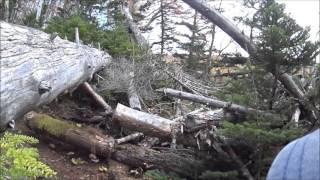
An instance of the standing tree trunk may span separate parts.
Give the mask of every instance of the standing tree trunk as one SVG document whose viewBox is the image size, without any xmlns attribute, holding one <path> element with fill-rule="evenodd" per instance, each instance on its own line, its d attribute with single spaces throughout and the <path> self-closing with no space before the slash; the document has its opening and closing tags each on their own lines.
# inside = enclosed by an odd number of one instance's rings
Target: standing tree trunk
<svg viewBox="0 0 320 180">
<path fill-rule="evenodd" d="M 40 19 L 41 14 L 44 0 L 39 0 L 37 1 L 36 14 L 36 20 L 39 21 Z"/>
<path fill-rule="evenodd" d="M 193 67 L 194 61 L 193 63 L 194 58 L 193 57 L 193 53 L 195 49 L 194 45 L 195 43 L 196 36 L 197 30 L 198 29 L 197 26 L 197 17 L 198 13 L 195 9 L 195 13 L 194 15 L 192 28 L 191 31 L 192 29 L 191 41 L 189 47 L 188 65 L 191 67 L 189 68 Z"/>
<path fill-rule="evenodd" d="M 74 90 L 78 86 L 89 79 L 97 71 L 111 60 L 111 57 L 105 52 L 83 45 L 78 46 L 74 43 L 62 39 L 58 37 L 50 41 L 50 35 L 38 30 L 26 27 L 15 25 L 0 21 L 0 28 L 1 33 L 0 44 L 1 58 L 0 65 L 1 69 L 0 96 L 0 129 L 6 128 L 9 121 L 16 120 L 29 111 L 41 105 L 49 103 L 56 98 L 59 94 Z"/>
<path fill-rule="evenodd" d="M 7 22 L 9 22 L 9 11 L 10 13 L 9 6 L 9 0 L 4 0 L 4 20 Z"/>
</svg>

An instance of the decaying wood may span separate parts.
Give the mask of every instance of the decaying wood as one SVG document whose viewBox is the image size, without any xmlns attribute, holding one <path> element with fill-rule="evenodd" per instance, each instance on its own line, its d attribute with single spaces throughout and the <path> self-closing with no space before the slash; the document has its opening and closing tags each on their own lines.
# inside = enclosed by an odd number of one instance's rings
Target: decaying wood
<svg viewBox="0 0 320 180">
<path fill-rule="evenodd" d="M 187 117 L 185 121 L 185 127 L 188 129 L 193 129 L 194 127 L 198 127 L 202 125 L 207 126 L 207 123 L 218 124 L 225 116 L 224 110 L 222 109 L 215 109 L 217 110 L 212 110 L 201 112 L 196 111 L 189 113 L 186 115 Z"/>
<path fill-rule="evenodd" d="M 181 144 L 194 147 L 201 147 L 201 149 L 205 149 L 203 148 L 208 146 L 206 146 L 205 142 L 201 142 L 198 144 L 196 139 L 192 134 L 182 133 L 180 132 L 181 126 L 183 121 L 179 121 L 166 119 L 152 114 L 150 114 L 132 109 L 121 104 L 118 104 L 116 109 L 114 111 L 112 119 L 115 123 L 117 123 L 121 126 L 134 131 L 138 131 L 150 136 L 156 137 L 160 138 L 164 140 L 170 140 L 175 139 L 177 144 Z M 208 127 L 206 126 L 202 126 L 202 129 Z M 186 133 L 188 130 L 186 128 Z"/>
<path fill-rule="evenodd" d="M 174 172 L 180 175 L 187 177 L 194 178 L 196 174 L 200 173 L 204 170 L 204 165 L 201 161 L 195 160 L 195 158 L 191 156 L 189 157 L 179 155 L 178 152 L 162 152 L 151 149 L 128 144 L 125 145 L 117 146 L 117 150 L 113 153 L 112 157 L 116 160 L 134 167 L 142 167 L 146 169 L 161 169 L 165 170 L 169 172 Z"/>
<path fill-rule="evenodd" d="M 117 139 L 115 141 L 117 144 L 121 144 L 137 139 L 141 137 L 143 137 L 144 134 L 142 133 L 135 133 L 131 134 L 127 136 Z"/>
<path fill-rule="evenodd" d="M 105 158 L 109 158 L 110 156 L 114 159 L 125 164 L 136 167 L 141 167 L 145 169 L 162 169 L 170 172 L 174 172 L 187 177 L 192 177 L 204 170 L 204 164 L 200 161 L 196 160 L 192 155 L 180 155 L 178 151 L 174 152 L 169 151 L 165 152 L 158 151 L 151 149 L 129 144 L 120 145 L 116 145 L 114 139 L 106 136 L 93 130 L 82 128 L 80 128 L 69 122 L 56 119 L 44 114 L 39 114 L 34 112 L 30 112 L 25 117 L 27 125 L 33 130 L 39 133 L 53 137 L 64 142 L 75 146 L 81 148 L 81 150 L 87 151 Z M 140 136 L 141 132 L 136 134 Z"/>
<path fill-rule="evenodd" d="M 141 112 L 125 106 L 119 103 L 114 111 L 112 119 L 113 121 L 119 123 L 120 126 L 125 127 L 132 130 L 142 132 L 147 135 L 158 137 L 167 138 L 171 137 L 171 134 L 173 121 L 154 115 L 143 112 Z"/>
<path fill-rule="evenodd" d="M 96 93 L 89 83 L 86 82 L 81 85 L 81 86 L 87 93 L 91 95 L 94 100 L 103 108 L 104 108 L 104 109 L 107 114 L 111 114 L 113 110 L 112 110 L 111 106 L 108 105 L 105 101 L 103 97 L 102 97 L 97 93 Z"/>
<path fill-rule="evenodd" d="M 50 136 L 58 139 L 92 153 L 104 157 L 109 157 L 114 150 L 115 141 L 112 137 L 108 137 L 96 131 L 91 131 L 87 129 L 77 127 L 76 125 L 68 122 L 53 118 L 49 116 L 44 114 L 39 114 L 34 112 L 30 112 L 26 114 L 25 119 L 28 126 L 33 130 Z"/>
<path fill-rule="evenodd" d="M 164 88 L 166 89 L 161 89 L 156 91 L 163 93 L 165 95 L 174 97 L 184 99 L 203 104 L 213 107 L 218 108 L 224 108 L 228 110 L 242 112 L 240 113 L 250 114 L 254 114 L 261 115 L 265 117 L 272 117 L 270 118 L 281 120 L 281 117 L 275 114 L 252 108 L 246 107 L 228 102 L 223 101 L 215 99 L 208 98 L 203 96 L 193 94 L 168 88 Z"/>
<path fill-rule="evenodd" d="M 129 103 L 130 107 L 132 108 L 140 111 L 142 109 L 141 106 L 140 100 L 135 88 L 134 83 L 134 79 L 130 80 L 129 86 L 127 91 Z"/>
<path fill-rule="evenodd" d="M 248 52 L 250 56 L 261 62 L 257 55 L 257 49 L 255 44 L 244 34 L 230 21 L 216 10 L 212 8 L 206 3 L 200 0 L 182 0 L 186 3 L 199 12 L 208 19 L 215 24 L 225 32 L 241 46 L 244 50 Z M 270 72 L 275 73 L 279 75 L 278 79 L 293 96 L 299 100 L 300 104 L 304 106 L 308 110 L 311 115 L 311 120 L 313 121 L 320 120 L 320 115 L 319 111 L 310 101 L 300 89 L 290 75 L 284 72 Z"/>
<path fill-rule="evenodd" d="M 50 40 L 50 35 L 36 29 L 15 25 L 0 21 L 0 26 L 1 36 L 0 40 L 1 46 L 1 58 L 0 107 L 0 128 L 4 129 L 10 120 L 16 120 L 27 112 L 39 106 L 50 102 L 55 99 L 58 95 L 64 92 L 70 91 L 89 79 L 95 72 L 108 63 L 111 59 L 110 55 L 102 51 L 83 45 L 78 46 L 74 43 L 62 39 L 57 36 L 54 40 Z"/>
</svg>

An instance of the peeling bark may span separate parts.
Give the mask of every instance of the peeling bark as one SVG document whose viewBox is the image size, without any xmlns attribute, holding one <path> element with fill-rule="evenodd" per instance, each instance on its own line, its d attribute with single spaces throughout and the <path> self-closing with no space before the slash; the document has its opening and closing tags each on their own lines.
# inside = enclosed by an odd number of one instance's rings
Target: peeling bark
<svg viewBox="0 0 320 180">
<path fill-rule="evenodd" d="M 81 84 L 86 81 L 97 71 L 111 60 L 110 55 L 102 51 L 83 45 L 78 46 L 74 43 L 62 39 L 58 37 L 51 41 L 50 35 L 38 30 L 26 27 L 15 25 L 0 21 L 1 39 L 0 37 L 1 49 L 1 55 L 0 107 L 0 128 L 4 129 L 9 121 L 16 120 L 21 117 L 27 112 L 41 105 L 49 103 L 56 98 L 59 94 L 71 91 Z"/>
</svg>

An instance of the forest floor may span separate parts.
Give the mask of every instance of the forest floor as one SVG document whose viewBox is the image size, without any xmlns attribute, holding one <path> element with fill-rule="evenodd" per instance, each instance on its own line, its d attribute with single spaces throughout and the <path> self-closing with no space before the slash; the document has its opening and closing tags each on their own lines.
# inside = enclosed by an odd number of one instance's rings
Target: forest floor
<svg viewBox="0 0 320 180">
<path fill-rule="evenodd" d="M 121 180 L 142 179 L 142 177 L 133 177 L 130 173 L 130 168 L 126 165 L 110 159 L 98 158 L 100 162 L 92 162 L 89 156 L 89 153 L 81 150 L 57 140 L 44 136 L 41 134 L 36 134 L 26 126 L 23 120 L 18 121 L 17 128 L 21 133 L 34 136 L 39 139 L 39 144 L 36 146 L 39 151 L 41 161 L 50 166 L 58 174 L 57 178 L 65 180 Z M 47 106 L 43 106 L 39 111 L 53 116 L 59 118 L 72 121 L 76 121 L 78 126 L 92 126 L 92 124 L 79 123 L 79 121 L 85 121 L 86 118 L 89 118 L 102 112 L 102 110 L 91 105 L 84 101 L 78 101 L 76 97 L 71 98 L 67 96 L 63 96 L 59 102 L 53 102 Z"/>
</svg>

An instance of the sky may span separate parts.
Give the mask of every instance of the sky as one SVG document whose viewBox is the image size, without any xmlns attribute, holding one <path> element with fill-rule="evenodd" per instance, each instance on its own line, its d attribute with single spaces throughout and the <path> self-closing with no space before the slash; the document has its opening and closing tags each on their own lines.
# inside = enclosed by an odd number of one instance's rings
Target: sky
<svg viewBox="0 0 320 180">
<path fill-rule="evenodd" d="M 286 5 L 285 11 L 291 15 L 295 19 L 297 23 L 303 27 L 310 26 L 311 30 L 310 34 L 311 34 L 310 40 L 314 41 L 319 40 L 319 33 L 320 27 L 319 23 L 320 19 L 319 20 L 320 14 L 320 2 L 317 0 L 277 0 L 277 2 L 282 3 Z M 242 8 L 240 4 L 240 0 L 222 0 L 222 7 L 227 11 L 223 14 L 231 20 L 233 16 L 238 15 L 244 15 L 248 12 Z M 224 33 L 220 31 L 220 35 L 217 35 L 217 41 L 215 45 L 219 48 L 220 47 L 224 47 L 231 39 Z M 239 52 L 242 54 L 246 54 L 241 48 L 241 47 L 235 44 L 231 44 L 226 50 L 226 52 L 235 52 L 233 51 Z M 232 11 L 228 11 L 228 9 L 232 9 Z M 241 26 L 238 27 L 241 29 Z"/>
<path fill-rule="evenodd" d="M 298 24 L 304 27 L 310 26 L 311 30 L 310 34 L 311 34 L 310 40 L 315 41 L 320 40 L 319 36 L 320 24 L 319 26 L 320 8 L 320 4 L 319 0 L 276 0 L 277 2 L 282 3 L 286 5 L 285 11 L 289 14 L 296 20 Z M 234 42 L 230 43 L 231 39 L 230 37 L 218 28 L 215 38 L 215 48 L 220 49 L 225 48 L 224 53 L 233 53 L 237 52 L 242 54 L 246 56 L 247 54 L 241 47 Z M 235 16 L 244 16 L 248 13 L 248 9 L 245 9 L 241 4 L 242 0 L 222 0 L 221 7 L 224 11 L 223 13 L 230 21 Z M 155 22 L 152 26 L 156 27 L 153 30 L 147 33 L 144 33 L 145 38 L 149 41 L 150 45 L 153 42 L 158 42 L 160 37 L 161 31 L 157 24 L 160 22 Z M 191 21 L 194 11 L 191 10 L 189 14 L 182 17 L 174 17 L 175 21 L 184 20 Z M 185 33 L 189 31 L 186 27 L 176 25 L 175 28 L 176 31 Z M 106 20 L 105 11 L 98 16 L 100 18 L 99 21 L 103 24 Z M 170 53 L 181 52 L 183 51 L 174 45 L 173 44 L 173 48 Z M 190 9 L 188 5 L 184 3 L 180 0 L 181 8 L 186 9 Z M 244 26 L 238 25 L 238 29 L 244 30 L 244 33 L 248 35 L 248 32 Z M 156 52 L 159 51 L 160 47 L 155 46 L 152 51 Z M 158 6 L 155 1 L 154 5 L 156 9 Z M 180 41 L 184 41 L 183 37 L 180 37 Z M 143 26 L 143 22 L 139 26 Z M 318 56 L 318 63 L 320 59 Z M 221 1 L 215 1 L 218 3 Z M 208 41 L 211 39 L 209 37 Z M 148 20 L 144 21 L 147 22 Z"/>
</svg>

